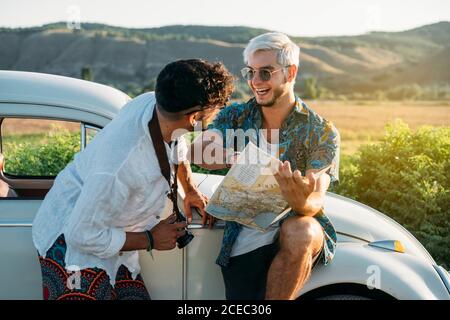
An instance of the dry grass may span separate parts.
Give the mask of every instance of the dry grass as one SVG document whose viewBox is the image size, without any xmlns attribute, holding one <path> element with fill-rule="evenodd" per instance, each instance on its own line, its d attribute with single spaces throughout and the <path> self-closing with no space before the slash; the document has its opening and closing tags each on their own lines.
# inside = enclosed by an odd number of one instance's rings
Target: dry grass
<svg viewBox="0 0 450 320">
<path fill-rule="evenodd" d="M 7 118 L 3 121 L 2 126 L 2 135 L 22 135 L 39 134 L 43 134 L 47 133 L 51 131 L 53 127 L 66 129 L 72 132 L 80 131 L 80 124 L 75 122 L 61 121 L 54 120 L 32 119 Z"/>
<path fill-rule="evenodd" d="M 306 101 L 309 106 L 325 118 L 332 121 L 336 126 L 340 132 L 342 141 L 341 149 L 342 155 L 348 155 L 354 153 L 360 145 L 378 141 L 384 134 L 384 129 L 386 124 L 400 118 L 409 125 L 412 129 L 416 129 L 420 126 L 424 125 L 441 126 L 450 126 L 450 104 L 447 102 L 387 102 L 365 101 Z M 59 121 L 25 120 L 19 120 L 7 119 L 2 125 L 2 135 L 11 135 L 36 134 L 48 132 L 52 124 L 56 124 L 71 131 L 79 131 L 79 124 Z"/>
<path fill-rule="evenodd" d="M 325 118 L 332 121 L 336 126 L 340 132 L 342 141 L 342 154 L 353 154 L 361 144 L 378 141 L 384 134 L 384 129 L 386 124 L 400 118 L 414 130 L 423 125 L 442 126 L 450 126 L 450 107 L 448 103 L 434 102 L 380 102 L 372 101 L 368 102 L 346 101 L 306 101 L 309 106 Z"/>
</svg>

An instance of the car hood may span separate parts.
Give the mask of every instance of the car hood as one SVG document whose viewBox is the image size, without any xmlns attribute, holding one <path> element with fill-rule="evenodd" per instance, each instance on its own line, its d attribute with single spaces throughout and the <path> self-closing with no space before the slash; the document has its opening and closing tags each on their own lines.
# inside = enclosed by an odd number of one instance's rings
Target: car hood
<svg viewBox="0 0 450 320">
<path fill-rule="evenodd" d="M 351 199 L 332 193 L 328 192 L 325 201 L 325 214 L 329 217 L 338 233 L 369 242 L 387 240 L 398 240 L 402 242 L 405 247 L 405 252 L 428 260 L 430 263 L 435 264 L 434 260 L 428 252 L 418 240 L 408 231 L 402 226 L 391 218 L 380 212 L 368 206 Z"/>
<path fill-rule="evenodd" d="M 382 213 L 368 206 L 348 198 L 332 193 L 328 192 L 325 201 L 325 213 L 329 218 L 334 226 L 338 234 L 338 240 L 341 235 L 364 241 L 368 243 L 375 241 L 390 240 L 398 240 L 402 242 L 405 248 L 405 252 L 427 260 L 434 265 L 435 263 L 432 257 L 417 239 L 401 225 Z M 223 179 L 224 176 L 200 174 L 194 174 L 194 178 L 199 186 L 199 190 L 210 197 Z"/>
</svg>

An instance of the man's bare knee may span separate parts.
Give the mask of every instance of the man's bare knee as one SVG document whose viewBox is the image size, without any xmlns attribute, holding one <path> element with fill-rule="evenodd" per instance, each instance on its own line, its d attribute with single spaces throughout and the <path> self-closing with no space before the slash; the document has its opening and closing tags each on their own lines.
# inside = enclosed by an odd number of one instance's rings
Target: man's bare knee
<svg viewBox="0 0 450 320">
<path fill-rule="evenodd" d="M 320 243 L 323 237 L 323 232 L 319 223 L 312 217 L 305 217 L 290 217 L 283 222 L 280 232 L 280 241 L 281 249 L 297 252 L 301 254 L 305 251 L 314 249 L 317 243 Z"/>
</svg>

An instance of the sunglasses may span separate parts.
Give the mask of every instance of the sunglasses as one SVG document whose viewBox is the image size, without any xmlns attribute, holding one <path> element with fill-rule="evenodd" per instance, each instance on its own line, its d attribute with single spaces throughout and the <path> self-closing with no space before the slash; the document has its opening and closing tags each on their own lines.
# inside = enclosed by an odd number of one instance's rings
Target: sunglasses
<svg viewBox="0 0 450 320">
<path fill-rule="evenodd" d="M 285 66 L 281 68 L 280 69 L 272 70 L 268 68 L 254 69 L 250 67 L 245 67 L 241 70 L 241 74 L 242 76 L 245 80 L 249 81 L 253 80 L 257 72 L 259 72 L 259 78 L 263 81 L 269 81 L 274 73 L 289 67 L 290 66 Z"/>
</svg>

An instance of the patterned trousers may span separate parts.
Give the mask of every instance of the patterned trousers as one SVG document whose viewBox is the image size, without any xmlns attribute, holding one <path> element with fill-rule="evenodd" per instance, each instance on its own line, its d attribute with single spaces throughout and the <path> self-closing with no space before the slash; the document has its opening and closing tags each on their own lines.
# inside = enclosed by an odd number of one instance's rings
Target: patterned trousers
<svg viewBox="0 0 450 320">
<path fill-rule="evenodd" d="M 140 274 L 134 281 L 129 270 L 123 264 L 118 270 L 114 287 L 110 283 L 110 279 L 105 270 L 97 268 L 82 269 L 78 274 L 76 279 L 72 280 L 74 273 L 70 273 L 66 271 L 64 259 L 66 251 L 66 245 L 64 235 L 60 235 L 51 248 L 48 250 L 45 258 L 39 256 L 39 260 L 42 272 L 43 290 L 43 296 L 44 300 L 150 300 L 150 297 Z"/>
</svg>

